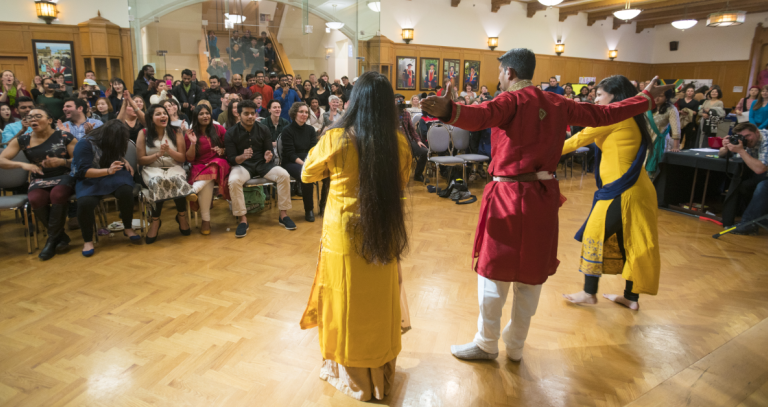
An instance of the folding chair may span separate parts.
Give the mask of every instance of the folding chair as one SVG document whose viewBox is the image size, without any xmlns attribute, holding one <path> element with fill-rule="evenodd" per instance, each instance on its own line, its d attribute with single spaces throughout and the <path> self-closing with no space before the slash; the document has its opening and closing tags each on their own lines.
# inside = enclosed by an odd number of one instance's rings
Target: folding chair
<svg viewBox="0 0 768 407">
<path fill-rule="evenodd" d="M 0 196 L 0 210 L 11 210 L 15 212 L 21 212 L 23 225 L 24 225 L 28 249 L 28 254 L 32 254 L 31 243 L 31 231 L 28 222 L 31 212 L 27 194 L 14 194 L 16 195 Z M 11 170 L 0 169 L 0 189 L 4 190 L 22 187 L 27 182 L 29 175 L 28 171 L 19 168 Z M 34 216 L 31 216 L 33 225 L 33 230 L 35 230 L 35 249 L 39 249 L 37 226 Z M 23 152 L 19 152 L 12 161 L 27 163 L 29 162 Z M 4 150 L 0 148 L 0 153 Z"/>
<path fill-rule="evenodd" d="M 440 165 L 451 166 L 462 165 L 463 177 L 465 176 L 465 160 L 452 156 L 451 141 L 451 137 L 446 127 L 439 123 L 432 126 L 427 133 L 427 137 L 429 144 L 428 156 L 432 153 L 443 153 L 448 152 L 449 156 L 436 156 L 428 158 L 428 163 L 434 164 L 436 175 L 436 188 L 439 188 Z M 426 185 L 426 176 L 425 183 Z"/>
<path fill-rule="evenodd" d="M 451 139 L 454 147 L 458 152 L 463 151 L 467 151 L 469 148 L 470 135 L 469 131 L 455 127 L 451 132 Z M 483 155 L 469 153 L 471 154 L 457 154 L 455 157 L 463 159 L 465 163 L 465 167 L 467 163 L 471 163 L 475 164 L 490 161 L 490 157 Z M 488 174 L 486 171 L 486 183 L 488 180 Z M 468 184 L 468 180 L 464 181 Z M 464 174 L 466 174 L 466 169 L 465 169 Z"/>
</svg>

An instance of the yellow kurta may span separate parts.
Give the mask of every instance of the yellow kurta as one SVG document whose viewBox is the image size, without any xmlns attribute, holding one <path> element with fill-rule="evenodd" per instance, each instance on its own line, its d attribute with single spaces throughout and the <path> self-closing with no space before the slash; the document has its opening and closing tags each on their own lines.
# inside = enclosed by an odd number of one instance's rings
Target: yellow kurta
<svg viewBox="0 0 768 407">
<path fill-rule="evenodd" d="M 621 209 L 623 229 L 623 239 L 627 262 L 623 264 L 615 235 L 607 238 L 604 235 L 606 214 L 611 201 L 597 201 L 587 221 L 583 237 L 580 271 L 586 274 L 596 275 L 621 273 L 624 279 L 633 281 L 633 293 L 656 294 L 658 290 L 660 270 L 660 260 L 657 225 L 657 195 L 644 167 L 636 183 L 621 194 Z M 628 171 L 638 152 L 641 141 L 641 133 L 634 119 L 630 119 L 613 125 L 597 128 L 586 128 L 566 141 L 562 153 L 566 154 L 594 142 L 602 151 L 601 161 L 599 171 L 604 186 L 618 179 Z"/>
<path fill-rule="evenodd" d="M 322 357 L 348 367 L 378 368 L 397 357 L 401 349 L 400 305 L 397 263 L 393 261 L 386 265 L 369 264 L 357 254 L 351 234 L 347 230 L 347 225 L 358 213 L 357 193 L 359 182 L 358 153 L 352 140 L 343 136 L 343 129 L 334 129 L 327 132 L 309 153 L 303 167 L 302 181 L 306 183 L 319 181 L 329 176 L 331 183 L 327 202 L 324 213 L 320 253 L 314 283 L 308 304 L 300 323 L 302 329 L 318 328 Z M 400 173 L 391 175 L 401 177 L 403 186 L 407 185 L 412 158 L 410 147 L 406 138 L 398 133 Z"/>
</svg>

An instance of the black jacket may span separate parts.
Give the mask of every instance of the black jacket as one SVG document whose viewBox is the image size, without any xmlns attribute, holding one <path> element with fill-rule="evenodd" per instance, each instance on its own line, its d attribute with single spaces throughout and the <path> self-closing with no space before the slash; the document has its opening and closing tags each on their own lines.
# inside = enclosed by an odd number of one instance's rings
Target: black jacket
<svg viewBox="0 0 768 407">
<path fill-rule="evenodd" d="M 149 88 L 149 84 L 142 77 L 141 79 L 135 80 L 133 90 L 133 96 L 140 95 L 144 100 L 145 106 L 149 107 L 150 103 L 149 102 L 151 96 L 157 93 L 156 89 L 151 91 Z M 119 111 L 119 108 L 115 110 Z"/>
<path fill-rule="evenodd" d="M 283 165 L 295 162 L 297 158 L 304 160 L 308 154 L 309 150 L 315 146 L 317 142 L 316 130 L 310 125 L 306 123 L 300 127 L 294 120 L 290 125 L 285 128 L 282 132 L 281 138 L 282 142 L 282 153 L 281 162 Z"/>
<path fill-rule="evenodd" d="M 175 96 L 182 108 L 181 111 L 189 117 L 192 117 L 192 112 L 197 102 L 205 98 L 203 91 L 195 83 L 190 83 L 189 93 L 185 92 L 183 83 L 173 88 L 172 93 Z M 188 108 L 183 108 L 184 102 L 189 104 Z"/>
<path fill-rule="evenodd" d="M 212 109 L 215 110 L 220 109 L 222 104 L 222 97 L 225 95 L 221 91 L 220 87 L 214 90 L 210 88 L 203 92 L 202 98 L 209 101 L 212 105 Z"/>
<path fill-rule="evenodd" d="M 228 130 L 225 135 L 225 147 L 228 163 L 232 166 L 240 165 L 250 172 L 251 177 L 262 177 L 268 173 L 275 165 L 275 157 L 267 163 L 264 157 L 265 152 L 273 150 L 271 135 L 268 129 L 260 123 L 256 122 L 249 133 L 240 122 Z M 252 157 L 242 163 L 238 164 L 236 160 L 237 156 L 242 155 L 247 148 L 252 148 L 253 152 Z"/>
</svg>

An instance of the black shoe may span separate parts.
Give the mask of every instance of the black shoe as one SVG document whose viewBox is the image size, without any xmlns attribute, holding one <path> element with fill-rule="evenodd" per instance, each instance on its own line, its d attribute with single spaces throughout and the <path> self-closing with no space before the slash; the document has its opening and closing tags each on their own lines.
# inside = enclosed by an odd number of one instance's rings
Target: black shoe
<svg viewBox="0 0 768 407">
<path fill-rule="evenodd" d="M 423 175 L 417 175 L 415 176 L 414 177 L 414 181 L 419 182 L 424 182 L 424 178 Z"/>
<path fill-rule="evenodd" d="M 62 237 L 59 242 L 56 246 L 56 252 L 59 254 L 66 253 L 69 249 L 69 245 L 71 241 L 71 239 L 66 233 L 62 233 Z"/>
<path fill-rule="evenodd" d="M 157 233 L 155 237 L 149 237 L 147 231 L 147 235 L 145 238 L 145 243 L 148 244 L 154 244 L 157 239 L 159 235 L 159 231 L 162 226 L 162 221 L 160 218 Z M 150 225 L 148 229 L 151 228 L 151 222 Z"/>
<path fill-rule="evenodd" d="M 315 217 L 313 211 L 311 210 L 309 211 L 305 211 L 305 220 L 309 222 L 313 222 L 315 221 Z"/>
<path fill-rule="evenodd" d="M 64 233 L 64 226 L 66 222 L 67 205 L 53 204 L 50 208 L 48 224 L 48 238 L 44 247 L 41 251 L 38 257 L 42 260 L 45 261 L 55 256 L 57 246 L 63 237 Z"/>
<path fill-rule="evenodd" d="M 294 222 L 287 216 L 279 220 L 279 224 L 283 226 L 288 230 L 294 230 L 297 228 Z"/>
<path fill-rule="evenodd" d="M 239 238 L 245 237 L 249 228 L 249 224 L 244 222 L 239 224 L 236 230 L 236 237 Z"/>
<path fill-rule="evenodd" d="M 175 218 L 176 221 L 179 226 L 179 230 L 182 235 L 187 236 L 191 235 L 191 229 L 185 229 L 187 230 L 181 229 L 179 218 L 179 216 L 178 212 Z"/>
<path fill-rule="evenodd" d="M 737 235 L 756 236 L 758 233 L 758 229 L 757 225 L 748 225 L 750 226 L 738 227 L 732 232 L 731 233 L 735 235 Z"/>
</svg>

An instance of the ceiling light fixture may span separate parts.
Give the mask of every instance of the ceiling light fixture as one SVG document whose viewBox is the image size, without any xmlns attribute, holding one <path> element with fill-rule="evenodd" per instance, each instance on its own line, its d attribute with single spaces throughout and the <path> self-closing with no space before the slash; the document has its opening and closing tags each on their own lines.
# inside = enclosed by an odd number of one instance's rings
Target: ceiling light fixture
<svg viewBox="0 0 768 407">
<path fill-rule="evenodd" d="M 330 21 L 332 22 L 326 22 L 326 26 L 331 29 L 339 30 L 344 27 L 345 23 L 334 21 Z M 334 12 L 334 16 L 336 13 L 336 9 L 337 5 L 335 3 L 333 6 Z"/>
<path fill-rule="evenodd" d="M 376 12 L 380 12 L 381 10 L 381 2 L 379 1 L 369 1 L 368 0 L 367 5 L 372 11 Z"/>
<path fill-rule="evenodd" d="M 538 0 L 539 3 L 545 6 L 550 7 L 555 6 L 561 3 L 562 3 L 563 0 Z"/>
<path fill-rule="evenodd" d="M 707 19 L 707 27 L 724 27 L 740 25 L 744 23 L 746 18 L 746 11 L 727 11 L 725 12 L 719 12 L 710 14 Z"/>
<path fill-rule="evenodd" d="M 674 27 L 681 30 L 685 30 L 691 28 L 697 24 L 697 20 L 691 19 L 684 19 L 686 20 L 681 20 L 675 21 L 671 23 L 673 27 Z"/>
<path fill-rule="evenodd" d="M 641 13 L 641 9 L 631 8 L 630 1 L 628 0 L 625 5 L 625 8 L 621 10 L 615 11 L 613 14 L 616 18 L 627 21 L 632 19 L 636 17 Z"/>
</svg>

